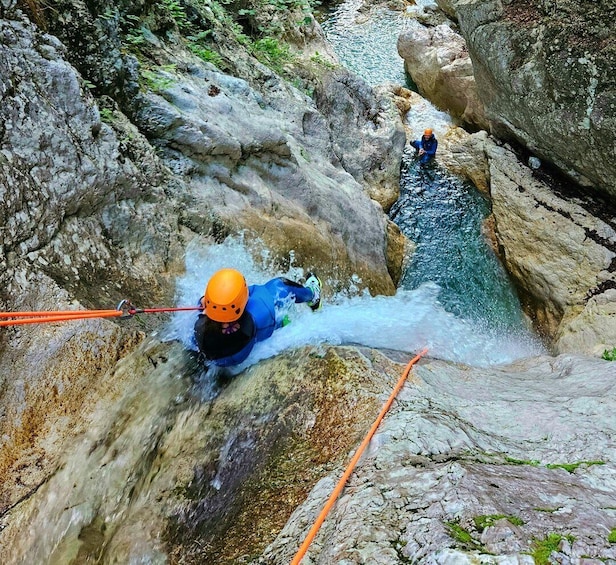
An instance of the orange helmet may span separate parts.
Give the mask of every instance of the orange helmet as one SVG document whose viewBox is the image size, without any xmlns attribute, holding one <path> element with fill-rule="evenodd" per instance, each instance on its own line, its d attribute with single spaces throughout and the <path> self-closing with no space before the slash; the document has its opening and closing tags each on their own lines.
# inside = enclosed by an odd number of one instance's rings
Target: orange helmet
<svg viewBox="0 0 616 565">
<path fill-rule="evenodd" d="M 426 136 L 431 136 L 433 134 L 433 130 L 429 128 L 427 129 L 425 129 L 424 134 Z"/>
<path fill-rule="evenodd" d="M 232 322 L 238 320 L 243 313 L 248 300 L 249 292 L 244 276 L 238 271 L 233 269 L 223 269 L 216 272 L 209 281 L 206 287 L 204 298 L 205 313 L 211 319 L 220 322 Z"/>
</svg>

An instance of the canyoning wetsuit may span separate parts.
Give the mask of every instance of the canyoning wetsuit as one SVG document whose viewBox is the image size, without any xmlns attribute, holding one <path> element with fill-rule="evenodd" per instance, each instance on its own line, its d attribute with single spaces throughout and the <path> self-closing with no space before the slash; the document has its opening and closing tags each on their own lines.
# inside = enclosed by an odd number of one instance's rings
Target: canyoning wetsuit
<svg viewBox="0 0 616 565">
<path fill-rule="evenodd" d="M 221 367 L 226 367 L 240 364 L 247 358 L 256 343 L 270 337 L 274 330 L 283 326 L 284 311 L 291 301 L 298 303 L 310 302 L 314 295 L 312 290 L 286 278 L 275 278 L 263 285 L 249 285 L 249 297 L 243 314 L 237 321 L 223 324 L 210 319 L 204 313 L 200 314 L 194 327 L 194 337 L 199 351 L 207 360 Z"/>
<path fill-rule="evenodd" d="M 417 150 L 422 149 L 426 152 L 420 157 L 420 162 L 424 164 L 431 160 L 435 155 L 437 150 L 438 142 L 433 133 L 427 140 L 424 135 L 420 140 L 411 141 L 411 145 Z"/>
</svg>

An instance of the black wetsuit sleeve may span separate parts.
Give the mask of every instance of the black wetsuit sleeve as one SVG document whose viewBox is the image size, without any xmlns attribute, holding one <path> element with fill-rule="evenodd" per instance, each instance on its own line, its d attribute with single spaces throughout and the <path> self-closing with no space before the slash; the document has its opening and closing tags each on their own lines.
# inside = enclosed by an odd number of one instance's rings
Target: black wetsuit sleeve
<svg viewBox="0 0 616 565">
<path fill-rule="evenodd" d="M 194 331 L 196 342 L 200 352 L 208 359 L 215 360 L 233 355 L 240 351 L 250 342 L 254 335 L 255 331 L 254 323 L 251 316 L 245 312 L 239 320 L 240 329 L 232 333 L 226 334 L 222 332 L 222 324 L 214 321 L 202 314 L 199 315 L 194 327 Z"/>
</svg>

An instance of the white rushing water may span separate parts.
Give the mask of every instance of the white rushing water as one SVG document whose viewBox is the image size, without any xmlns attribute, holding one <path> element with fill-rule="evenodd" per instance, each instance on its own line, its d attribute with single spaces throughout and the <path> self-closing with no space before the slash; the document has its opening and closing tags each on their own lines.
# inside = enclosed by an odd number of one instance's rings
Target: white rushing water
<svg viewBox="0 0 616 565">
<path fill-rule="evenodd" d="M 350 281 L 347 294 L 328 295 L 325 287 L 323 307 L 314 313 L 305 304 L 293 305 L 289 315 L 291 323 L 275 332 L 271 338 L 256 345 L 246 362 L 234 369 L 238 372 L 255 363 L 290 349 L 308 345 L 333 344 L 353 344 L 404 351 L 413 354 L 427 346 L 431 357 L 478 366 L 507 363 L 521 358 L 545 353 L 543 347 L 531 332 L 521 331 L 505 334 L 458 318 L 444 309 L 439 302 L 439 287 L 431 282 L 411 291 L 399 290 L 395 296 L 381 296 L 357 295 L 355 281 Z M 270 259 L 266 254 L 260 262 L 254 261 L 241 240 L 230 238 L 221 245 L 207 247 L 194 244 L 188 248 L 186 256 L 186 273 L 178 282 L 177 305 L 194 305 L 203 294 L 206 283 L 214 272 L 223 267 L 235 268 L 243 272 L 249 284 L 262 283 L 276 276 L 283 276 L 303 282 L 305 274 L 301 268 L 293 265 L 287 272 L 272 271 Z M 180 313 L 174 317 L 166 334 L 166 339 L 179 339 L 187 347 L 193 349 L 192 330 L 197 313 Z"/>
</svg>

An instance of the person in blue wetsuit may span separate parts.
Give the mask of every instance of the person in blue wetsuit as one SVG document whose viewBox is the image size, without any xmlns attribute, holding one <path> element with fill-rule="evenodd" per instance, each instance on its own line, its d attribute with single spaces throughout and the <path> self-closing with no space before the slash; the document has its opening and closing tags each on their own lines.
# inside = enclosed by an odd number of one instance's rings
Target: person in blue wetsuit
<svg viewBox="0 0 616 565">
<path fill-rule="evenodd" d="M 438 142 L 434 135 L 432 129 L 426 129 L 421 139 L 419 140 L 412 141 L 411 144 L 418 152 L 421 164 L 425 164 L 434 158 L 437 150 Z"/>
<path fill-rule="evenodd" d="M 208 282 L 204 296 L 199 300 L 203 309 L 194 326 L 194 335 L 198 350 L 207 361 L 222 367 L 236 366 L 246 359 L 256 343 L 270 337 L 274 331 L 283 325 L 284 311 L 291 300 L 297 303 L 307 303 L 312 310 L 319 309 L 321 294 L 321 282 L 315 275 L 309 274 L 305 286 L 282 277 L 272 279 L 265 284 L 248 286 L 243 275 L 239 271 L 232 269 L 223 269 L 216 272 Z"/>
</svg>

